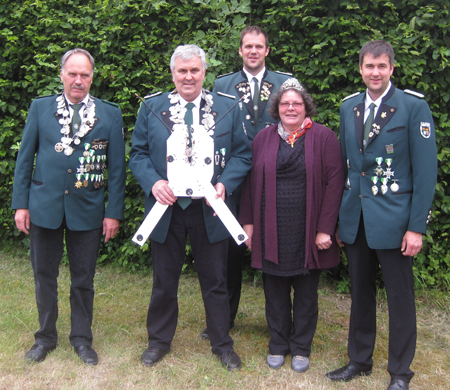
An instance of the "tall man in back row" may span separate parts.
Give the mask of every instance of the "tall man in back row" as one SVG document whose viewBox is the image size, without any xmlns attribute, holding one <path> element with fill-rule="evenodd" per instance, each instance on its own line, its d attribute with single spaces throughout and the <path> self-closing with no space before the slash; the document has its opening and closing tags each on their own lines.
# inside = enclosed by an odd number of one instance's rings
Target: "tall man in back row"
<svg viewBox="0 0 450 390">
<path fill-rule="evenodd" d="M 238 99 L 244 96 L 243 100 L 239 103 L 239 112 L 236 125 L 244 131 L 251 142 L 258 132 L 265 127 L 272 125 L 276 121 L 269 115 L 270 100 L 271 94 L 279 89 L 282 83 L 293 75 L 266 70 L 265 60 L 270 51 L 268 35 L 263 29 L 257 26 L 248 26 L 240 33 L 240 42 L 239 53 L 243 60 L 243 69 L 235 73 L 221 76 L 216 80 L 213 90 L 215 92 L 222 92 L 234 96 Z M 234 240 L 230 238 L 229 243 L 228 266 L 227 284 L 230 306 L 230 325 L 232 329 L 237 313 L 241 294 L 242 276 L 242 267 L 245 260 L 246 246 L 242 245 L 238 246 Z M 204 329 L 202 336 L 203 340 L 208 338 L 208 330 Z M 240 191 L 236 191 L 235 196 L 240 197 Z"/>
<path fill-rule="evenodd" d="M 414 356 L 416 343 L 416 320 L 414 295 L 413 258 L 422 248 L 422 240 L 430 215 L 437 175 L 437 163 L 435 134 L 432 115 L 423 95 L 407 90 L 403 91 L 395 88 L 390 80 L 394 70 L 394 50 L 388 42 L 378 40 L 369 42 L 361 48 L 359 62 L 362 78 L 367 87 L 366 93 L 352 95 L 345 99 L 340 111 L 340 140 L 347 176 L 339 217 L 339 241 L 344 244 L 348 260 L 352 302 L 348 346 L 349 364 L 325 375 L 333 381 L 348 381 L 358 376 L 371 374 L 376 330 L 376 277 L 379 263 L 383 274 L 389 309 L 389 349 L 388 370 L 391 380 L 388 390 L 409 390 L 409 382 L 413 375 L 410 366 Z"/>
<path fill-rule="evenodd" d="M 89 94 L 94 72 L 94 60 L 88 51 L 81 49 L 72 49 L 62 56 L 60 76 L 64 89 L 62 94 L 39 98 L 33 101 L 30 107 L 16 164 L 13 189 L 12 208 L 16 209 L 15 220 L 17 228 L 26 234 L 30 234 L 30 255 L 34 273 L 36 298 L 39 316 L 40 329 L 35 333 L 35 345 L 26 353 L 25 360 L 32 362 L 41 362 L 56 347 L 58 338 L 56 326 L 58 311 L 57 278 L 65 240 L 71 275 L 70 299 L 71 311 L 71 326 L 70 341 L 76 352 L 85 363 L 91 365 L 97 364 L 97 354 L 91 346 L 93 338 L 91 327 L 93 315 L 94 288 L 93 283 L 98 252 L 103 234 L 106 242 L 117 234 L 119 227 L 119 220 L 123 219 L 126 169 L 121 110 L 116 105 L 96 98 Z M 105 183 L 104 172 L 108 168 L 108 204 L 105 211 Z"/>
</svg>

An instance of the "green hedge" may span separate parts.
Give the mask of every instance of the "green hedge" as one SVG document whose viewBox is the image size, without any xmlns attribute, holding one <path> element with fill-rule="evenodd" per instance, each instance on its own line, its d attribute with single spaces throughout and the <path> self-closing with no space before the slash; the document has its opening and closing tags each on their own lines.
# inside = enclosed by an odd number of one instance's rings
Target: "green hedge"
<svg viewBox="0 0 450 390">
<path fill-rule="evenodd" d="M 156 0 L 152 1 L 118 0 L 103 1 L 35 0 L 0 3 L 0 42 L 3 52 L 0 61 L 0 172 L 3 179 L 0 185 L 0 220 L 2 246 L 10 247 L 22 241 L 26 246 L 29 241 L 16 231 L 10 206 L 14 167 L 29 104 L 35 96 L 57 93 L 62 88 L 59 78 L 59 60 L 65 51 L 74 47 L 83 47 L 90 51 L 96 61 L 96 70 L 91 91 L 93 95 L 119 103 L 123 113 L 127 155 L 130 148 L 131 136 L 139 104 L 133 92 L 143 95 L 161 90 L 167 91 L 173 88 L 169 67 L 170 55 L 178 44 L 195 43 L 207 50 L 209 65 L 205 86 L 211 88 L 217 74 L 240 70 L 242 62 L 238 54 L 239 33 L 247 24 L 259 24 L 269 32 L 271 51 L 268 60 L 268 67 L 291 72 L 305 84 L 319 108 L 318 121 L 337 131 L 339 122 L 339 106 L 343 97 L 364 88 L 358 69 L 358 51 L 367 40 L 383 38 L 391 42 L 396 52 L 395 85 L 424 93 L 433 113 L 437 131 L 439 175 L 432 222 L 429 227 L 424 249 L 414 262 L 417 284 L 450 289 L 450 246 L 448 241 L 450 196 L 448 187 L 450 168 L 450 121 L 446 110 L 450 97 L 450 21 L 448 1 L 404 0 L 393 1 L 355 0 L 327 1 L 251 0 Z M 143 212 L 143 195 L 134 177 L 128 171 L 127 182 L 126 217 L 118 237 L 102 247 L 100 261 L 115 262 L 130 270 L 147 268 L 151 262 L 147 245 L 142 249 L 132 244 L 131 238 L 142 220 Z M 343 265 L 336 272 L 342 290 L 348 287 L 344 258 Z"/>
</svg>

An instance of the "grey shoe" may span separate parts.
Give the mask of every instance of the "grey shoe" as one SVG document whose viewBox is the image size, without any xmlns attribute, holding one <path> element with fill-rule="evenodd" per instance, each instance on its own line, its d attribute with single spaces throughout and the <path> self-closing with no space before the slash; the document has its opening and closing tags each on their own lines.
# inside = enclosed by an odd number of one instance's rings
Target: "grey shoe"
<svg viewBox="0 0 450 390">
<path fill-rule="evenodd" d="M 278 369 L 282 367 L 285 359 L 283 355 L 273 355 L 269 354 L 267 357 L 267 363 L 271 369 Z"/>
<path fill-rule="evenodd" d="M 305 372 L 309 367 L 309 360 L 307 357 L 299 356 L 301 355 L 297 355 L 293 357 L 291 366 L 294 371 L 299 372 Z"/>
</svg>

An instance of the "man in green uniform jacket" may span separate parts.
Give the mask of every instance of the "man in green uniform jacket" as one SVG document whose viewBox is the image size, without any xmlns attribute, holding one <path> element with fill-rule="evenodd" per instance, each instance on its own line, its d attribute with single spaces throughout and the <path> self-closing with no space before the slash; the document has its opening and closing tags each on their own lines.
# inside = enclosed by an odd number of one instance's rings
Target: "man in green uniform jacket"
<svg viewBox="0 0 450 390">
<path fill-rule="evenodd" d="M 97 364 L 98 358 L 92 347 L 92 325 L 94 291 L 93 284 L 96 262 L 102 233 L 106 242 L 115 236 L 119 227 L 119 220 L 123 219 L 125 182 L 125 161 L 121 111 L 117 106 L 93 97 L 89 94 L 94 70 L 94 58 L 84 49 L 72 49 L 63 56 L 61 66 L 61 79 L 65 90 L 61 95 L 38 98 L 31 103 L 16 164 L 13 189 L 12 208 L 16 210 L 15 219 L 17 228 L 30 236 L 30 251 L 36 286 L 36 298 L 39 315 L 40 328 L 35 335 L 35 344 L 26 355 L 26 361 L 37 362 L 44 360 L 48 352 L 56 348 L 57 340 L 56 320 L 58 315 L 57 300 L 57 280 L 59 264 L 63 253 L 63 243 L 65 239 L 71 274 L 71 328 L 70 341 L 78 355 L 86 364 Z M 105 212 L 105 171 L 108 167 L 108 204 Z"/>
<path fill-rule="evenodd" d="M 153 366 L 169 351 L 176 327 L 178 315 L 177 293 L 178 283 L 185 257 L 186 238 L 189 233 L 206 312 L 206 320 L 211 329 L 211 340 L 212 351 L 230 371 L 241 368 L 240 358 L 233 350 L 233 342 L 229 334 L 229 310 L 226 287 L 226 262 L 229 233 L 224 225 L 204 199 L 177 198 L 170 187 L 167 175 L 167 140 L 176 126 L 185 126 L 189 121 L 191 125 L 202 125 L 214 141 L 214 155 L 206 164 L 214 164 L 214 171 L 211 183 L 231 210 L 235 212 L 236 202 L 233 191 L 240 185 L 251 166 L 251 154 L 250 143 L 241 128 L 236 127 L 237 106 L 233 108 L 233 100 L 215 93 L 210 93 L 202 88 L 207 66 L 205 52 L 195 45 L 185 45 L 177 48 L 172 56 L 170 66 L 176 89 L 170 93 L 158 94 L 147 99 L 146 103 L 153 111 L 142 105 L 138 115 L 133 135 L 129 166 L 145 193 L 145 207 L 147 214 L 156 202 L 169 206 L 150 235 L 151 241 L 154 284 L 147 318 L 148 346 L 141 357 L 145 366 Z M 191 109 L 190 120 L 184 115 Z M 195 158 L 196 148 L 195 144 L 191 150 Z M 186 154 L 191 146 L 186 145 Z"/>
<path fill-rule="evenodd" d="M 213 92 L 220 92 L 233 96 L 237 99 L 242 99 L 239 103 L 239 114 L 236 119 L 236 126 L 241 127 L 251 142 L 260 130 L 277 122 L 269 115 L 270 99 L 271 95 L 278 90 L 283 82 L 293 75 L 286 73 L 268 71 L 265 65 L 265 59 L 270 52 L 268 33 L 258 26 L 248 26 L 240 33 L 240 42 L 239 53 L 243 60 L 243 69 L 235 73 L 218 77 L 213 88 Z M 246 248 L 244 245 L 238 246 L 233 239 L 230 239 L 229 246 L 227 284 L 230 306 L 230 327 L 233 327 L 239 304 L 242 284 L 242 270 L 245 259 Z M 206 328 L 202 333 L 202 339 L 208 339 L 208 331 Z M 240 189 L 235 195 L 240 196 Z"/>
<path fill-rule="evenodd" d="M 409 368 L 415 352 L 416 338 L 416 321 L 414 296 L 413 257 L 420 251 L 428 220 L 433 199 L 437 175 L 437 160 L 435 134 L 432 115 L 428 106 L 421 95 L 411 91 L 395 89 L 390 80 L 394 67 L 394 51 L 389 43 L 382 41 L 370 41 L 360 51 L 360 71 L 367 88 L 366 94 L 356 94 L 346 98 L 340 109 L 340 139 L 344 161 L 346 165 L 346 183 L 339 215 L 339 239 L 345 246 L 349 267 L 352 302 L 348 346 L 349 364 L 326 375 L 333 381 L 347 381 L 359 375 L 369 375 L 372 369 L 376 327 L 376 279 L 378 263 L 382 269 L 389 307 L 389 350 L 388 371 L 392 379 L 387 390 L 399 390 L 408 389 L 413 373 Z"/>
</svg>

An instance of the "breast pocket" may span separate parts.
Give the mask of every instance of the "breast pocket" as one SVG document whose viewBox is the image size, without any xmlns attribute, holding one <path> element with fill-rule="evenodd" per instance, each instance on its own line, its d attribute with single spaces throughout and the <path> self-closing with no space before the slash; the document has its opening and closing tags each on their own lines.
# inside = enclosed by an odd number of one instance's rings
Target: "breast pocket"
<svg viewBox="0 0 450 390">
<path fill-rule="evenodd" d="M 393 128 L 386 131 L 386 133 L 392 133 L 405 130 L 407 128 L 404 126 L 398 126 L 400 127 Z"/>
</svg>

